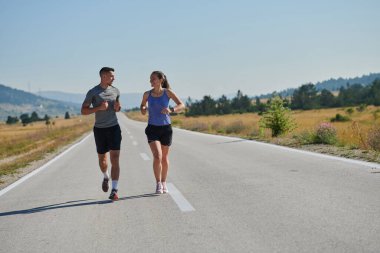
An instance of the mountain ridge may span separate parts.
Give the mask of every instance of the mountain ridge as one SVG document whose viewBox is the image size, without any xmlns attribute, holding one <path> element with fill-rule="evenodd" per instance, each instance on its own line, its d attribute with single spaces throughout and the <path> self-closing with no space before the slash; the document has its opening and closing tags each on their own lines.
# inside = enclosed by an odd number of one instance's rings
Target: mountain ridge
<svg viewBox="0 0 380 253">
<path fill-rule="evenodd" d="M 63 116 L 67 111 L 71 114 L 77 114 L 80 112 L 80 108 L 77 104 L 68 102 L 60 101 L 49 99 L 21 90 L 17 89 L 1 84 L 0 85 L 0 120 L 5 120 L 9 116 L 19 116 L 24 113 L 28 113 L 30 114 L 34 111 L 38 113 L 40 116 L 44 116 L 46 114 L 50 116 Z"/>
</svg>

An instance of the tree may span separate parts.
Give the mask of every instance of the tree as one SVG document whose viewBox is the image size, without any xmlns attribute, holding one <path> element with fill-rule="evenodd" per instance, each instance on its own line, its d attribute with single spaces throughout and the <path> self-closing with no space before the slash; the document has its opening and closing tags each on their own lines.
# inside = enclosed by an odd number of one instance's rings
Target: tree
<svg viewBox="0 0 380 253">
<path fill-rule="evenodd" d="M 294 91 L 292 99 L 291 108 L 294 109 L 302 109 L 306 110 L 316 108 L 317 106 L 317 91 L 314 85 L 310 83 L 311 84 L 305 84 L 300 87 Z"/>
<path fill-rule="evenodd" d="M 280 135 L 284 134 L 294 129 L 295 125 L 294 120 L 290 116 L 290 108 L 285 108 L 283 104 L 283 100 L 279 97 L 274 97 L 276 98 L 271 99 L 268 110 L 260 120 L 260 126 L 263 128 L 267 128 L 271 129 L 272 133 L 272 137 L 276 137 Z"/>
<path fill-rule="evenodd" d="M 24 126 L 28 124 L 29 123 L 31 123 L 31 118 L 30 120 L 29 114 L 25 113 L 21 115 L 20 114 L 20 119 L 22 123 Z"/>
<path fill-rule="evenodd" d="M 370 88 L 369 93 L 368 104 L 372 104 L 376 106 L 380 106 L 380 79 L 376 79 L 372 84 Z"/>
<path fill-rule="evenodd" d="M 360 84 L 354 84 L 352 85 L 347 85 L 347 88 L 341 88 L 338 97 L 339 105 L 342 106 L 354 106 L 360 104 L 364 104 L 365 102 L 365 97 L 368 95 L 365 93 L 368 93 L 364 87 Z"/>
<path fill-rule="evenodd" d="M 216 103 L 214 99 L 210 96 L 204 96 L 203 100 L 201 102 L 201 108 L 203 112 L 203 115 L 211 115 L 215 114 L 216 110 Z"/>
<path fill-rule="evenodd" d="M 69 112 L 66 112 L 65 115 L 65 119 L 70 119 L 70 115 Z"/>
<path fill-rule="evenodd" d="M 262 103 L 261 102 L 260 98 L 258 97 L 256 97 L 256 104 L 255 102 L 256 110 L 257 110 L 259 115 L 261 115 L 265 112 L 267 107 L 266 104 Z"/>
<path fill-rule="evenodd" d="M 251 107 L 251 102 L 250 98 L 246 95 L 242 95 L 244 94 L 239 90 L 238 91 L 236 97 L 232 99 L 231 103 L 231 107 L 233 111 L 241 113 L 250 111 Z"/>
<path fill-rule="evenodd" d="M 16 117 L 8 116 L 7 119 L 6 124 L 14 124 L 19 122 L 19 121 L 18 117 Z"/>
<path fill-rule="evenodd" d="M 321 92 L 319 101 L 321 106 L 326 108 L 334 106 L 336 103 L 335 97 L 334 96 L 329 90 L 325 89 L 324 88 Z"/>
<path fill-rule="evenodd" d="M 231 113 L 231 105 L 229 99 L 224 95 L 217 100 L 216 108 L 217 106 L 216 110 L 217 114 L 222 115 Z"/>
<path fill-rule="evenodd" d="M 40 119 L 37 113 L 38 112 L 33 111 L 35 112 L 32 112 L 30 119 L 31 123 L 32 122 L 40 121 Z"/>
<path fill-rule="evenodd" d="M 185 103 L 186 105 L 186 107 L 190 107 L 193 103 L 193 102 L 190 96 L 189 96 Z"/>
</svg>

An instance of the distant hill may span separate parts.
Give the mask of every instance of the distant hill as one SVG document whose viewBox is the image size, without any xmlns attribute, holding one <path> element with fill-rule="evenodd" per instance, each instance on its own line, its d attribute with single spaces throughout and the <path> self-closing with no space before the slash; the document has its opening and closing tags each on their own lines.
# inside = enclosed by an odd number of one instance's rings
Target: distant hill
<svg viewBox="0 0 380 253">
<path fill-rule="evenodd" d="M 68 102 L 76 104 L 81 105 L 83 101 L 85 95 L 84 94 L 74 93 L 65 92 L 57 91 L 40 91 L 35 94 L 37 95 L 46 98 L 61 101 Z"/>
<path fill-rule="evenodd" d="M 326 89 L 332 91 L 338 91 L 341 87 L 345 87 L 348 84 L 352 85 L 353 84 L 359 84 L 366 85 L 371 84 L 374 80 L 379 79 L 380 79 L 380 73 L 371 73 L 368 75 L 364 75 L 360 77 L 348 78 L 342 78 L 334 79 L 332 78 L 328 80 L 320 82 L 317 82 L 315 85 L 317 90 L 320 91 L 324 89 Z M 288 88 L 288 89 L 277 92 L 277 93 L 283 97 L 287 97 L 292 96 L 294 91 L 297 88 Z M 265 94 L 258 96 L 261 98 L 268 98 L 272 96 L 272 93 L 267 93 L 269 94 Z"/>
<path fill-rule="evenodd" d="M 81 106 L 85 97 L 85 94 L 76 93 L 72 93 L 57 91 L 42 91 L 38 92 L 39 96 L 51 99 L 75 103 Z M 123 109 L 130 109 L 135 107 L 139 107 L 141 102 L 142 97 L 142 93 L 122 93 L 120 97 L 120 101 L 122 105 Z"/>
<path fill-rule="evenodd" d="M 0 120 L 4 121 L 8 116 L 15 116 L 19 117 L 23 113 L 27 113 L 31 114 L 35 110 L 41 118 L 46 114 L 50 116 L 63 116 L 67 111 L 71 114 L 76 114 L 80 113 L 80 107 L 76 103 L 65 102 L 44 98 L 31 93 L 16 89 L 0 84 Z"/>
</svg>

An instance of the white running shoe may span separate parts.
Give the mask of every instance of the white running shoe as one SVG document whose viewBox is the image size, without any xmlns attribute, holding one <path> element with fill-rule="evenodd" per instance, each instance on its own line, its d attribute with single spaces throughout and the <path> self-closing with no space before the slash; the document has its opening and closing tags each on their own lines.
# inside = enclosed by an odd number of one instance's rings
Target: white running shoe
<svg viewBox="0 0 380 253">
<path fill-rule="evenodd" d="M 163 187 L 161 183 L 162 182 L 157 182 L 156 189 L 156 194 L 162 194 L 163 192 Z"/>
<path fill-rule="evenodd" d="M 162 185 L 163 193 L 168 193 L 169 192 L 167 187 L 166 182 L 162 182 Z"/>
</svg>

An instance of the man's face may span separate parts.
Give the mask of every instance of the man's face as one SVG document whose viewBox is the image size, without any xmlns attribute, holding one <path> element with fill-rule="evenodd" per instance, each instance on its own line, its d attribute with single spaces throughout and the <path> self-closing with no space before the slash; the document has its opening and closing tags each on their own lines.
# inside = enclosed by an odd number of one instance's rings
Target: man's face
<svg viewBox="0 0 380 253">
<path fill-rule="evenodd" d="M 102 82 L 107 84 L 108 85 L 112 85 L 112 84 L 115 79 L 114 72 L 112 71 L 108 71 L 110 72 L 106 72 L 102 74 L 101 79 Z"/>
</svg>

